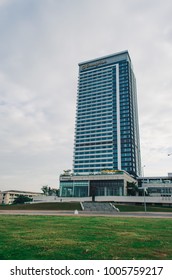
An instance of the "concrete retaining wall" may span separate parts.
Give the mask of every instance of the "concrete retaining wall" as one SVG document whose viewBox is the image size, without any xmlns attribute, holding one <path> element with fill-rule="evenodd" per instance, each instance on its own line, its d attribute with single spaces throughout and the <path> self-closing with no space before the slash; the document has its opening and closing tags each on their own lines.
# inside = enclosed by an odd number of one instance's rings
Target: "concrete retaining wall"
<svg viewBox="0 0 172 280">
<path fill-rule="evenodd" d="M 33 203 L 50 202 L 75 202 L 92 201 L 92 198 L 90 197 L 66 197 L 46 196 L 38 196 L 33 199 Z M 113 201 L 119 203 L 144 203 L 144 197 L 142 196 L 96 196 L 95 199 L 95 201 Z M 145 199 L 146 203 L 153 203 L 168 204 L 172 204 L 172 197 L 156 197 L 146 196 Z"/>
</svg>

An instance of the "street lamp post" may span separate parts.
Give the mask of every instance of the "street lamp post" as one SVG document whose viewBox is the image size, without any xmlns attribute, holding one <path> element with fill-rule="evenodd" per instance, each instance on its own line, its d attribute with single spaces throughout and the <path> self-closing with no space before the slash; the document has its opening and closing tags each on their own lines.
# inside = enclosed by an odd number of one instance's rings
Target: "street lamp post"
<svg viewBox="0 0 172 280">
<path fill-rule="evenodd" d="M 143 188 L 144 192 L 144 210 L 146 214 L 146 202 L 145 191 L 145 187 Z"/>
<path fill-rule="evenodd" d="M 146 166 L 147 165 L 143 165 L 142 170 L 142 177 L 144 177 L 144 169 Z"/>
<path fill-rule="evenodd" d="M 146 214 L 146 202 L 145 191 L 145 187 L 143 187 L 143 189 L 144 195 L 143 193 L 144 197 L 144 210 Z M 142 170 L 142 175 L 144 181 L 144 169 L 146 166 L 147 165 L 143 165 Z"/>
</svg>

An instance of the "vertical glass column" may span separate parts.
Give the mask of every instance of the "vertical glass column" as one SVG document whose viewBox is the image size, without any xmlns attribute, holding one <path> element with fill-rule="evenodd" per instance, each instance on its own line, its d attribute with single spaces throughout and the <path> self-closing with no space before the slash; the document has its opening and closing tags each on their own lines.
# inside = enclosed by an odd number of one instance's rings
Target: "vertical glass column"
<svg viewBox="0 0 172 280">
<path fill-rule="evenodd" d="M 117 152 L 118 166 L 118 170 L 121 170 L 121 139 L 120 122 L 120 99 L 119 82 L 119 64 L 116 64 L 116 102 L 117 118 Z"/>
</svg>

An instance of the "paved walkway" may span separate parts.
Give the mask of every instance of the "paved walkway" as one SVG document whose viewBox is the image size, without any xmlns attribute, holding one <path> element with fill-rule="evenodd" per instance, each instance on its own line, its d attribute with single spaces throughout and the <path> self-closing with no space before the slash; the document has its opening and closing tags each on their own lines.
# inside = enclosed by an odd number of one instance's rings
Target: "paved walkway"
<svg viewBox="0 0 172 280">
<path fill-rule="evenodd" d="M 75 214 L 75 211 L 60 211 L 42 210 L 0 210 L 0 215 L 40 215 L 63 216 L 100 216 L 127 217 L 135 217 L 154 218 L 172 218 L 172 212 L 127 212 L 117 212 L 109 213 L 99 212 L 95 212 L 91 211 L 91 212 L 78 211 L 78 214 Z"/>
</svg>

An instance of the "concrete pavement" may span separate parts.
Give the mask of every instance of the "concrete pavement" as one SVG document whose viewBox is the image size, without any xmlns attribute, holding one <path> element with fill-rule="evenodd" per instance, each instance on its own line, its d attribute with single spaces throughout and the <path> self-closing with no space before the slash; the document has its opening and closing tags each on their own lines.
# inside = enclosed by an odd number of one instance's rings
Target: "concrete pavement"
<svg viewBox="0 0 172 280">
<path fill-rule="evenodd" d="M 172 218 L 172 212 L 126 212 L 116 212 L 110 213 L 100 212 L 96 212 L 90 211 L 92 212 L 84 211 L 78 211 L 78 214 L 75 214 L 75 211 L 61 211 L 41 210 L 0 210 L 0 215 L 39 215 L 44 216 L 42 215 L 49 216 L 100 216 L 127 217 L 134 217 L 153 218 Z"/>
</svg>

